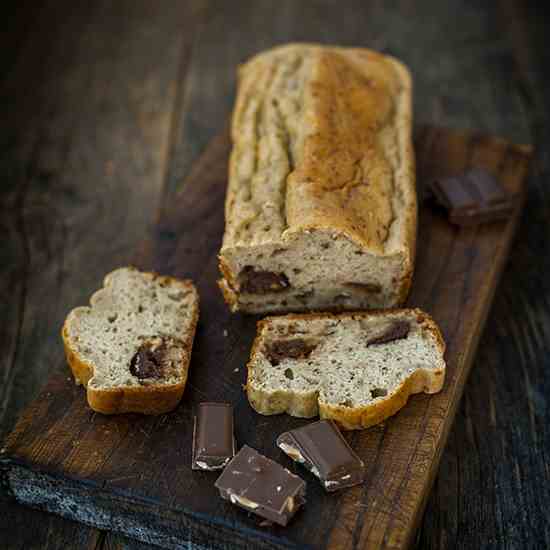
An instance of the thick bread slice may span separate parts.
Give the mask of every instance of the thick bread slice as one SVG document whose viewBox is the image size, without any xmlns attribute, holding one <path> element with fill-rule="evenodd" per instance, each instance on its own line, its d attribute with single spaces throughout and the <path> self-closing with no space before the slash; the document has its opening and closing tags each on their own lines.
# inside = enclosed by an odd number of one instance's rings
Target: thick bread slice
<svg viewBox="0 0 550 550">
<path fill-rule="evenodd" d="M 219 260 L 222 277 L 219 284 L 231 309 L 254 313 L 319 310 L 353 310 L 394 307 L 404 301 L 410 288 L 415 252 L 417 213 L 414 160 L 411 136 L 412 118 L 411 110 L 412 92 L 411 78 L 406 67 L 394 58 L 367 49 L 328 47 L 312 44 L 290 44 L 259 53 L 240 68 L 237 98 L 232 121 L 232 148 L 225 211 L 226 226 Z"/>
<path fill-rule="evenodd" d="M 267 415 L 283 413 L 306 418 L 317 416 L 334 419 L 343 429 L 363 429 L 378 423 L 400 410 L 406 403 L 410 395 L 419 392 L 434 393 L 441 390 L 445 377 L 444 342 L 438 327 L 427 314 L 417 309 L 397 309 L 364 313 L 291 315 L 266 318 L 258 323 L 258 333 L 253 346 L 248 367 L 247 394 L 252 407 L 259 413 Z"/>
<path fill-rule="evenodd" d="M 155 415 L 171 411 L 179 402 L 185 389 L 192 346 L 199 312 L 197 291 L 190 281 L 139 271 L 131 267 L 116 269 L 105 277 L 103 288 L 94 293 L 90 300 L 90 307 L 79 307 L 72 310 L 67 317 L 62 330 L 66 356 L 76 382 L 86 386 L 88 403 L 93 410 L 106 414 L 134 412 Z"/>
</svg>

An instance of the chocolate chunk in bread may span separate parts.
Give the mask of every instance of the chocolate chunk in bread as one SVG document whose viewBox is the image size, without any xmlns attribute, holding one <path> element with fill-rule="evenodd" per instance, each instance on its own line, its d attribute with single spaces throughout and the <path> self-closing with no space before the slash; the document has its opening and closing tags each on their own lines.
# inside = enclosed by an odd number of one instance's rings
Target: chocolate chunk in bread
<svg viewBox="0 0 550 550">
<path fill-rule="evenodd" d="M 264 351 L 265 354 L 271 364 L 276 366 L 284 359 L 301 359 L 308 358 L 317 345 L 316 343 L 300 338 L 294 338 L 296 339 L 279 340 L 273 341 L 266 344 Z"/>
<path fill-rule="evenodd" d="M 383 397 L 387 395 L 387 390 L 383 388 L 373 388 L 370 392 L 373 399 L 380 397 Z"/>
<path fill-rule="evenodd" d="M 407 321 L 399 320 L 394 322 L 380 335 L 370 339 L 367 342 L 367 346 L 385 344 L 399 339 L 403 339 L 407 337 L 410 329 L 410 325 Z"/>
<path fill-rule="evenodd" d="M 151 378 L 155 378 L 159 379 L 163 377 L 163 367 L 162 363 L 165 352 L 165 346 L 162 344 L 156 345 L 150 342 L 146 342 L 140 346 L 137 352 L 132 358 L 130 362 L 130 372 L 139 379 Z"/>
<path fill-rule="evenodd" d="M 350 282 L 344 284 L 354 290 L 365 293 L 370 294 L 377 294 L 382 292 L 382 288 L 380 284 L 373 283 L 368 283 Z"/>
<path fill-rule="evenodd" d="M 278 273 L 262 270 L 256 270 L 251 266 L 246 266 L 239 276 L 240 282 L 240 288 L 242 292 L 253 294 L 264 294 L 285 291 L 289 286 L 288 279 L 284 273 Z"/>
</svg>

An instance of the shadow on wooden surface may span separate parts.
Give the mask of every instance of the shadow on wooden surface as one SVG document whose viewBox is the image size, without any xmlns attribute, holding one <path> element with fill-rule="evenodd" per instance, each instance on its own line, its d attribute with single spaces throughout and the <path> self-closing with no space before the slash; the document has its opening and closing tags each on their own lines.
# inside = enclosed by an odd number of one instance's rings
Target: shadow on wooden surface
<svg viewBox="0 0 550 550">
<path fill-rule="evenodd" d="M 223 209 L 229 141 L 225 133 L 214 140 L 194 165 L 181 193 L 174 198 L 159 220 L 153 237 L 138 250 L 135 262 L 141 267 L 194 279 L 201 295 L 201 316 L 194 347 L 189 381 L 182 404 L 173 413 L 153 419 L 136 416 L 103 417 L 87 409 L 84 391 L 74 385 L 68 375 L 53 376 L 39 398 L 27 409 L 9 439 L 1 462 L 2 483 L 18 500 L 99 527 L 119 531 L 145 541 L 173 548 L 183 540 L 223 547 L 224 543 L 261 548 L 310 544 L 316 547 L 347 548 L 365 547 L 404 548 L 410 544 L 421 515 L 507 252 L 521 208 L 520 198 L 511 221 L 460 230 L 448 224 L 439 211 L 421 207 L 416 275 L 408 304 L 426 309 L 439 323 L 447 341 L 448 374 L 443 392 L 434 396 L 416 395 L 400 413 L 384 424 L 360 433 L 347 434 L 351 444 L 366 462 L 368 474 L 365 484 L 334 495 L 327 495 L 313 477 L 296 467 L 275 447 L 276 434 L 306 422 L 286 416 L 262 417 L 251 409 L 241 388 L 257 318 L 229 314 L 215 283 L 218 276 L 216 256 L 223 231 Z M 300 473 L 308 482 L 307 506 L 286 529 L 258 527 L 258 520 L 220 500 L 213 486 L 217 474 L 190 471 L 193 407 L 202 400 L 228 400 L 234 403 L 237 442 L 251 445 Z M 497 139 L 434 128 L 422 128 L 417 135 L 416 143 L 419 183 L 472 166 L 483 166 L 496 174 L 509 189 L 522 195 L 530 151 Z"/>
</svg>

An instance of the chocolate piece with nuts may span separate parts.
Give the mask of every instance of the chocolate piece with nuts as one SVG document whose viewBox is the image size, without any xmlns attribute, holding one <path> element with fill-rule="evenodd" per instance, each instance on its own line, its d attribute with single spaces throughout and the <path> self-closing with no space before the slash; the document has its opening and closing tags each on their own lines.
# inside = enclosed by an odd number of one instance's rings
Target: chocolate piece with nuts
<svg viewBox="0 0 550 550">
<path fill-rule="evenodd" d="M 243 293 L 256 294 L 264 294 L 280 292 L 285 290 L 291 286 L 288 279 L 284 273 L 279 273 L 262 270 L 256 270 L 251 266 L 246 266 L 239 276 L 240 284 L 240 288 Z"/>
<path fill-rule="evenodd" d="M 223 468 L 235 455 L 235 448 L 233 418 L 233 405 L 226 403 L 210 403 L 206 402 L 198 405 L 194 426 L 193 441 L 193 453 L 192 470 L 214 470 Z"/>
<path fill-rule="evenodd" d="M 288 358 L 293 360 L 308 358 L 317 345 L 317 343 L 300 338 L 293 338 L 295 339 L 282 340 L 278 340 L 266 343 L 264 350 L 264 354 L 272 365 L 276 366 L 283 360 Z"/>
<path fill-rule="evenodd" d="M 272 522 L 285 526 L 297 511 L 305 502 L 305 492 L 306 484 L 301 478 L 293 474 L 275 462 L 260 454 L 254 449 L 245 445 L 229 463 L 215 484 L 222 498 L 244 509 Z"/>
<path fill-rule="evenodd" d="M 277 438 L 277 446 L 293 460 L 302 464 L 315 475 L 319 478 L 325 490 L 330 492 L 362 483 L 365 476 L 365 465 L 348 444 L 333 421 L 329 420 L 322 420 L 282 434 Z"/>
</svg>

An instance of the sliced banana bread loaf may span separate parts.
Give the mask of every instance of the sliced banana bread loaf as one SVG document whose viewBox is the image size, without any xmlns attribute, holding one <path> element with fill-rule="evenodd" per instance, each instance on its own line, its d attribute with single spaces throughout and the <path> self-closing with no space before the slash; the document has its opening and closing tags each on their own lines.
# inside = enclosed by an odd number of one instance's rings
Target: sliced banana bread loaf
<svg viewBox="0 0 550 550">
<path fill-rule="evenodd" d="M 268 415 L 286 412 L 292 416 L 332 418 L 344 429 L 362 429 L 375 424 L 394 414 L 406 404 L 409 395 L 420 392 L 435 393 L 442 389 L 445 373 L 444 342 L 438 327 L 427 314 L 416 308 L 365 313 L 329 314 L 294 314 L 278 317 L 268 317 L 258 323 L 258 331 L 248 366 L 247 392 L 250 403 L 257 412 Z"/>
<path fill-rule="evenodd" d="M 62 332 L 67 360 L 77 383 L 86 386 L 89 406 L 96 411 L 107 414 L 134 412 L 146 414 L 160 414 L 170 411 L 179 403 L 185 387 L 191 351 L 198 315 L 198 294 L 192 282 L 139 271 L 130 267 L 117 269 L 104 278 L 104 287 L 93 294 L 89 307 L 79 307 L 72 310 L 65 321 Z"/>
</svg>

